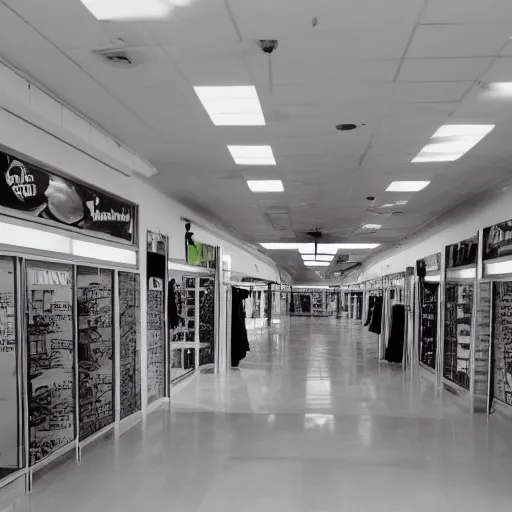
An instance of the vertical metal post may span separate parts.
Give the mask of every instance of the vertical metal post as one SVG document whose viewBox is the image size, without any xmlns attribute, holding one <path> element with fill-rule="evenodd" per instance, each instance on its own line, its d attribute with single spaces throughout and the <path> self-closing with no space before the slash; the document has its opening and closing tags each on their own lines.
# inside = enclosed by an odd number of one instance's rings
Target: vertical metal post
<svg viewBox="0 0 512 512">
<path fill-rule="evenodd" d="M 164 397 L 170 398 L 170 354 L 169 331 L 168 305 L 169 303 L 168 289 L 169 277 L 168 263 L 170 248 L 169 246 L 170 240 L 168 236 L 163 237 L 165 248 L 165 274 L 163 287 L 164 301 L 164 337 L 163 341 L 164 349 Z"/>
</svg>

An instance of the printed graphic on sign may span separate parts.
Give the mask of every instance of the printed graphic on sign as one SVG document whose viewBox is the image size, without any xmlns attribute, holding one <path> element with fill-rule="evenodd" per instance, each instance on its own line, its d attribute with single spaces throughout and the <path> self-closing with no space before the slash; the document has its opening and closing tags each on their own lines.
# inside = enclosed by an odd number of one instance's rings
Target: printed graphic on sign
<svg viewBox="0 0 512 512">
<path fill-rule="evenodd" d="M 31 216 L 79 228 L 106 234 L 118 238 L 134 242 L 133 231 L 135 211 L 135 206 L 113 198 L 108 195 L 76 182 L 70 179 L 61 177 L 48 170 L 44 170 L 0 151 L 0 206 L 6 208 L 23 212 Z"/>
</svg>

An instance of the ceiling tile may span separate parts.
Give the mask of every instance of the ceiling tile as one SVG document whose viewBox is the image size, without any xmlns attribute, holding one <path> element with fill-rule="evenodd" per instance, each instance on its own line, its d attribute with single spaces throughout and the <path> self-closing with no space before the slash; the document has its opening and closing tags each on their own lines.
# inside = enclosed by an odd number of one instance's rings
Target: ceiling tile
<svg viewBox="0 0 512 512">
<path fill-rule="evenodd" d="M 495 61 L 487 72 L 482 79 L 485 82 L 512 82 L 512 58 L 502 57 L 495 60 Z"/>
<path fill-rule="evenodd" d="M 493 56 L 498 55 L 501 49 L 509 38 L 511 29 L 507 25 L 493 24 L 481 24 L 463 25 L 450 24 L 446 25 L 419 25 L 410 44 L 407 54 L 407 58 L 477 57 Z"/>
<path fill-rule="evenodd" d="M 403 63 L 398 79 L 400 81 L 408 82 L 459 81 L 472 81 L 477 79 L 483 71 L 487 69 L 492 62 L 492 58 L 445 58 L 443 59 L 406 59 Z"/>
<path fill-rule="evenodd" d="M 495 22 L 505 22 L 512 21 L 512 3 L 508 0 L 429 0 L 425 10 L 421 18 L 421 23 L 472 23 Z"/>
</svg>

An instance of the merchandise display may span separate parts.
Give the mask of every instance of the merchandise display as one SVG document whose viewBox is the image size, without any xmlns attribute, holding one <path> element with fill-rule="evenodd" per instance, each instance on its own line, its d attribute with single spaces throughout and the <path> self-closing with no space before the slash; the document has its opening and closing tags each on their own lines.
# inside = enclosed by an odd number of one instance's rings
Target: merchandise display
<svg viewBox="0 0 512 512">
<path fill-rule="evenodd" d="M 121 371 L 120 375 L 121 413 L 121 420 L 141 410 L 141 387 L 140 346 L 141 319 L 140 302 L 140 275 L 129 272 L 118 272 L 119 298 L 120 338 L 120 363 Z"/>
<path fill-rule="evenodd" d="M 473 283 L 457 282 L 446 282 L 445 305 L 444 357 L 444 365 L 443 374 L 445 378 L 469 390 L 470 384 L 470 370 L 472 330 L 472 316 L 474 287 Z"/>
<path fill-rule="evenodd" d="M 79 439 L 83 440 L 114 422 L 114 366 L 113 355 L 114 351 L 113 314 L 113 272 L 109 270 L 78 266 L 77 271 L 78 335 L 79 405 Z"/>
<path fill-rule="evenodd" d="M 214 363 L 214 333 L 215 325 L 214 306 L 215 282 L 213 277 L 199 278 L 199 340 L 200 344 L 199 351 L 199 366 Z"/>
<path fill-rule="evenodd" d="M 493 374 L 492 374 L 494 398 L 512 406 L 512 281 L 495 283 L 495 296 L 493 348 Z"/>
<path fill-rule="evenodd" d="M 476 316 L 476 323 L 474 347 L 474 367 L 473 372 L 475 397 L 481 398 L 482 403 L 487 404 L 489 389 L 489 358 L 491 346 L 490 342 L 491 338 L 491 314 L 492 292 L 492 283 L 488 281 L 478 283 L 478 298 Z"/>
<path fill-rule="evenodd" d="M 420 324 L 419 350 L 420 362 L 432 369 L 436 369 L 437 338 L 438 318 L 438 302 L 439 284 L 435 283 L 422 282 L 420 285 Z"/>
</svg>

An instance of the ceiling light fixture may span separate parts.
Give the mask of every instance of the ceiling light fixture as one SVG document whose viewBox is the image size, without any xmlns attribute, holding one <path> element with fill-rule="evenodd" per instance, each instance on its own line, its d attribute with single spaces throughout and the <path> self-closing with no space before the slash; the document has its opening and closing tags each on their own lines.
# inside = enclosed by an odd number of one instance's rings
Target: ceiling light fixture
<svg viewBox="0 0 512 512">
<path fill-rule="evenodd" d="M 248 180 L 247 183 L 252 192 L 258 193 L 269 192 L 284 192 L 284 188 L 283 184 L 281 180 Z"/>
<path fill-rule="evenodd" d="M 390 184 L 386 190 L 386 191 L 391 192 L 417 192 L 422 190 L 427 187 L 430 183 L 430 181 L 395 181 Z"/>
<path fill-rule="evenodd" d="M 362 226 L 363 229 L 372 230 L 380 230 L 382 227 L 382 225 L 376 224 L 366 224 Z"/>
<path fill-rule="evenodd" d="M 495 125 L 444 125 L 432 136 L 429 142 L 412 161 L 412 163 L 441 162 L 447 162 L 456 161 L 480 142 L 486 135 L 492 131 Z"/>
<path fill-rule="evenodd" d="M 193 88 L 215 126 L 263 126 L 266 124 L 257 92 L 255 86 L 214 86 L 202 87 Z"/>
<path fill-rule="evenodd" d="M 101 21 L 110 20 L 132 20 L 155 19 L 160 19 L 168 17 L 171 13 L 174 6 L 183 6 L 188 4 L 190 0 L 80 0 L 83 4 L 92 14 L 97 19 Z"/>
<path fill-rule="evenodd" d="M 512 98 L 512 82 L 496 82 L 487 84 L 486 89 L 486 96 L 493 98 L 498 98 L 503 99 Z"/>
<path fill-rule="evenodd" d="M 326 267 L 330 265 L 330 262 L 318 261 L 304 261 L 304 265 L 308 267 Z"/>
<path fill-rule="evenodd" d="M 325 261 L 330 262 L 334 259 L 334 255 L 318 254 L 316 256 L 313 254 L 301 254 L 303 261 Z"/>
<path fill-rule="evenodd" d="M 228 149 L 237 165 L 265 166 L 276 165 L 276 163 L 271 146 L 249 146 L 227 145 Z"/>
<path fill-rule="evenodd" d="M 340 243 L 336 244 L 332 243 L 323 243 L 317 245 L 317 253 L 325 255 L 335 255 L 339 249 L 347 250 L 368 250 L 375 249 L 381 245 L 378 243 Z M 268 250 L 299 250 L 303 254 L 315 254 L 315 243 L 281 242 L 277 243 L 271 242 L 273 243 L 259 243 L 262 247 Z"/>
</svg>

